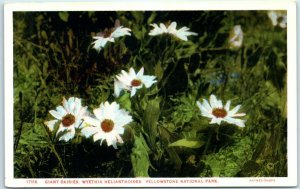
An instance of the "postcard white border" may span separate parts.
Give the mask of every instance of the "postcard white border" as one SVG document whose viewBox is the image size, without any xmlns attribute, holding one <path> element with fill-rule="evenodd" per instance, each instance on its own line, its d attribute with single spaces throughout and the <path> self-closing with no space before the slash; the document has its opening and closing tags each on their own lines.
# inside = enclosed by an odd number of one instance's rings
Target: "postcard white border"
<svg viewBox="0 0 300 189">
<path fill-rule="evenodd" d="M 5 116 L 5 186 L 10 187 L 126 187 L 208 187 L 226 187 L 249 186 L 253 187 L 278 186 L 297 186 L 297 71 L 296 48 L 296 5 L 294 1 L 258 1 L 254 0 L 242 1 L 228 1 L 224 2 L 211 0 L 198 2 L 190 1 L 180 1 L 173 3 L 167 1 L 163 2 L 148 2 L 140 1 L 118 2 L 105 2 L 93 3 L 95 2 L 75 3 L 68 2 L 62 3 L 19 3 L 5 4 L 4 11 L 4 64 Z M 103 10 L 184 10 L 287 10 L 288 24 L 288 48 L 288 82 L 287 86 L 288 96 L 288 135 L 287 139 L 288 157 L 288 177 L 278 177 L 222 178 L 145 178 L 102 178 L 84 179 L 86 178 L 76 179 L 69 178 L 63 179 L 15 179 L 13 175 L 13 91 L 13 20 L 12 13 L 15 11 L 99 11 Z M 83 181 L 89 182 L 85 185 Z"/>
</svg>

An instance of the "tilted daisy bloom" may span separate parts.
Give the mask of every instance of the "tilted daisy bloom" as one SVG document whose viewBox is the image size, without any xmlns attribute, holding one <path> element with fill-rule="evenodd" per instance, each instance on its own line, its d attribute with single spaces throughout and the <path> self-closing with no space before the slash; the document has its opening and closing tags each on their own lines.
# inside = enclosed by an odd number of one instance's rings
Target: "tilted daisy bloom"
<svg viewBox="0 0 300 189">
<path fill-rule="evenodd" d="M 222 120 L 231 124 L 234 124 L 240 127 L 245 127 L 245 120 L 237 119 L 237 117 L 241 117 L 247 115 L 244 113 L 237 113 L 242 105 L 237 105 L 236 107 L 231 110 L 230 111 L 230 107 L 231 101 L 227 101 L 226 105 L 224 106 L 223 107 L 222 101 L 217 99 L 215 95 L 211 95 L 210 98 L 210 102 L 209 102 L 205 99 L 204 98 L 203 103 L 198 102 L 197 100 L 197 104 L 200 109 L 202 116 L 206 117 L 211 118 L 210 124 L 212 124 L 216 123 L 220 125 Z"/>
<path fill-rule="evenodd" d="M 96 40 L 92 43 L 94 49 L 95 48 L 98 52 L 109 42 L 115 42 L 115 39 L 126 35 L 131 35 L 130 33 L 131 29 L 121 26 L 119 20 L 116 20 L 115 23 L 115 27 L 108 29 L 107 28 L 102 32 L 100 32 L 99 36 L 96 36 L 92 38 Z"/>
<path fill-rule="evenodd" d="M 192 35 L 197 36 L 198 34 L 194 32 L 190 32 L 188 27 L 183 27 L 178 30 L 176 29 L 177 25 L 177 23 L 176 22 L 172 22 L 169 26 L 162 23 L 161 22 L 159 26 L 156 24 L 149 24 L 154 27 L 149 33 L 149 35 L 153 36 L 160 35 L 165 33 L 170 34 L 182 40 L 186 41 L 188 40 L 187 37 Z"/>
<path fill-rule="evenodd" d="M 132 67 L 131 69 L 130 67 L 129 73 L 123 70 L 122 69 L 121 74 L 117 75 L 114 84 L 114 93 L 117 98 L 119 96 L 121 91 L 124 90 L 132 91 L 131 92 L 131 97 L 133 97 L 136 93 L 136 91 L 144 86 L 147 88 L 151 87 L 155 82 L 156 82 L 155 77 L 156 76 L 144 75 L 144 68 L 142 67 L 137 74 Z"/>
<path fill-rule="evenodd" d="M 60 133 L 60 132 L 64 132 L 67 131 L 66 133 L 61 136 L 60 135 L 59 141 L 63 140 L 67 142 L 75 136 L 75 129 L 81 127 L 83 123 L 83 116 L 87 116 L 87 105 L 86 107 L 82 107 L 81 103 L 81 99 L 73 97 L 70 97 L 67 101 L 64 97 L 63 99 L 62 106 L 61 105 L 56 107 L 56 110 L 50 110 L 49 113 L 56 119 L 49 121 L 45 122 L 45 123 L 48 127 L 50 131 L 53 131 L 54 127 L 55 124 L 60 121 L 59 127 L 57 131 L 56 135 Z"/>
<path fill-rule="evenodd" d="M 268 14 L 268 16 L 271 20 L 273 26 L 277 26 L 278 25 L 282 28 L 286 28 L 287 26 L 287 16 L 285 11 L 269 11 Z"/>
<path fill-rule="evenodd" d="M 242 29 L 240 25 L 235 25 L 233 28 L 233 29 L 230 34 L 229 38 L 230 48 L 238 48 L 242 46 L 243 38 L 243 33 Z"/>
<path fill-rule="evenodd" d="M 100 146 L 105 139 L 108 147 L 112 145 L 117 150 L 117 143 L 123 143 L 121 136 L 124 132 L 124 126 L 131 122 L 132 118 L 126 110 L 120 109 L 120 105 L 115 102 L 112 103 L 106 102 L 105 103 L 101 103 L 99 108 L 93 110 L 95 117 L 87 116 L 84 117 L 85 122 L 91 126 L 84 127 L 81 131 L 82 135 L 88 138 L 93 135 L 94 142 L 100 140 Z"/>
</svg>

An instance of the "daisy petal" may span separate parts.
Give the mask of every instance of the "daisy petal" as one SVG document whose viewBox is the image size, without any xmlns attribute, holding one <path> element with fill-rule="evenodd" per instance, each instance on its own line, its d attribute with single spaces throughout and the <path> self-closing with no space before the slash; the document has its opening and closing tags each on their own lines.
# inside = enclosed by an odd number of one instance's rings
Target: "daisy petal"
<svg viewBox="0 0 300 189">
<path fill-rule="evenodd" d="M 241 106 L 242 105 L 237 105 L 235 108 L 228 112 L 229 115 L 232 116 L 238 112 Z"/>
<path fill-rule="evenodd" d="M 133 97 L 136 93 L 136 88 L 134 86 L 131 90 L 131 95 L 129 96 Z"/>
<path fill-rule="evenodd" d="M 219 107 L 218 106 L 218 101 L 215 95 L 211 95 L 210 98 L 210 104 L 212 109 Z"/>
<path fill-rule="evenodd" d="M 231 117 L 227 117 L 226 116 L 225 121 L 231 124 L 234 124 L 240 127 L 245 127 L 244 121 L 245 122 L 244 120 L 232 118 Z"/>
<path fill-rule="evenodd" d="M 57 120 L 50 120 L 52 121 L 47 121 L 46 120 L 45 125 L 47 125 L 47 126 L 51 132 L 52 131 L 53 131 L 55 124 L 59 121 Z"/>
<path fill-rule="evenodd" d="M 59 138 L 60 141 L 63 140 L 66 142 L 67 142 L 71 139 L 74 138 L 75 134 L 75 129 L 74 128 L 69 130 L 68 131 L 68 132 L 63 135 Z"/>
<path fill-rule="evenodd" d="M 151 87 L 155 82 L 156 84 L 155 76 L 147 76 L 145 75 L 141 77 L 142 81 L 142 82 L 145 86 L 147 88 Z"/>
<path fill-rule="evenodd" d="M 238 113 L 236 114 L 235 114 L 231 117 L 242 117 L 246 115 L 245 113 Z"/>
<path fill-rule="evenodd" d="M 225 110 L 228 112 L 230 108 L 231 101 L 229 100 L 228 100 L 225 106 Z"/>
<path fill-rule="evenodd" d="M 97 127 L 87 126 L 89 127 L 85 127 L 81 130 L 81 134 L 87 138 L 88 138 L 98 132 L 99 128 Z"/>
<path fill-rule="evenodd" d="M 87 116 L 86 116 L 82 118 L 84 119 L 84 121 L 89 124 L 97 127 L 100 126 L 100 121 L 97 119 Z"/>
<path fill-rule="evenodd" d="M 98 141 L 98 140 L 102 139 L 102 133 L 101 132 L 97 132 L 99 133 L 94 134 L 93 138 L 94 142 Z"/>
<path fill-rule="evenodd" d="M 65 114 L 61 114 L 61 113 L 54 110 L 50 110 L 49 113 L 54 117 L 57 119 L 61 120 L 64 115 Z"/>
<path fill-rule="evenodd" d="M 137 74 L 138 79 L 139 77 L 143 76 L 144 72 L 144 67 L 142 67 Z"/>
</svg>

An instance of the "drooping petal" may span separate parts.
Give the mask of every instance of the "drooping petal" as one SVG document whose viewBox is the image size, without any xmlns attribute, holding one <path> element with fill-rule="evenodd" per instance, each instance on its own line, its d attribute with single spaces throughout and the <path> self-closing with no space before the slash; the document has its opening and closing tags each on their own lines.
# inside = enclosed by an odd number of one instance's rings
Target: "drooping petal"
<svg viewBox="0 0 300 189">
<path fill-rule="evenodd" d="M 131 97 L 133 97 L 136 93 L 136 87 L 132 87 L 131 92 L 130 98 Z"/>
<path fill-rule="evenodd" d="M 124 143 L 124 142 L 121 136 L 120 135 L 116 135 L 116 141 L 119 143 Z"/>
<path fill-rule="evenodd" d="M 112 136 L 108 135 L 110 136 L 106 136 L 105 138 L 107 145 L 107 146 L 111 146 L 112 144 L 116 145 L 116 144 L 113 140 Z M 114 147 L 116 150 L 115 146 Z"/>
<path fill-rule="evenodd" d="M 124 134 L 125 128 L 123 126 L 119 126 L 115 128 L 118 134 Z"/>
<path fill-rule="evenodd" d="M 95 143 L 97 141 L 101 139 L 102 139 L 102 133 L 98 131 L 95 135 L 94 133 L 93 139 Z"/>
<path fill-rule="evenodd" d="M 115 97 L 119 97 L 120 93 L 123 89 L 123 87 L 122 83 L 116 80 L 114 80 L 114 95 Z"/>
<path fill-rule="evenodd" d="M 70 129 L 68 129 L 68 132 L 62 135 L 59 139 L 60 141 L 63 140 L 66 142 L 67 142 L 71 139 L 74 138 L 75 134 L 75 128 L 74 127 Z"/>
<path fill-rule="evenodd" d="M 212 118 L 212 121 L 211 119 L 210 124 L 215 124 L 216 122 L 219 126 L 220 124 L 222 120 L 223 119 L 217 118 Z"/>
</svg>

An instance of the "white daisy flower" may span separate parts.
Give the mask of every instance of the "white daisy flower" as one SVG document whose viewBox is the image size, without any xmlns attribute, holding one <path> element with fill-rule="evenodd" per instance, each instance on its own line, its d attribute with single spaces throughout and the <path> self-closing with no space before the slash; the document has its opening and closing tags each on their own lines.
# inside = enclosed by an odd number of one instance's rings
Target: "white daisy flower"
<svg viewBox="0 0 300 189">
<path fill-rule="evenodd" d="M 172 22 L 169 26 L 164 25 L 166 24 L 160 23 L 159 27 L 157 24 L 149 24 L 154 27 L 149 33 L 149 35 L 153 36 L 160 35 L 165 33 L 170 34 L 182 40 L 187 41 L 187 36 L 193 35 L 197 36 L 198 35 L 197 33 L 188 31 L 190 29 L 187 27 L 183 27 L 178 30 L 176 28 L 177 24 L 176 22 Z"/>
<path fill-rule="evenodd" d="M 273 26 L 277 26 L 278 25 L 282 28 L 286 28 L 287 26 L 287 16 L 285 12 L 281 11 L 269 11 L 268 14 L 268 16 L 271 20 Z"/>
<path fill-rule="evenodd" d="M 96 40 L 92 43 L 94 49 L 95 48 L 98 52 L 109 42 L 114 42 L 116 38 L 118 38 L 127 35 L 131 35 L 130 33 L 131 29 L 120 26 L 120 24 L 119 20 L 116 20 L 115 25 L 115 27 L 108 29 L 107 28 L 102 32 L 100 32 L 99 36 L 96 36 L 92 38 Z"/>
<path fill-rule="evenodd" d="M 66 133 L 61 136 L 60 135 L 59 141 L 63 140 L 67 142 L 75 136 L 75 129 L 80 127 L 83 123 L 83 116 L 87 116 L 87 105 L 86 107 L 82 107 L 81 103 L 81 99 L 73 97 L 70 97 L 67 101 L 64 97 L 63 100 L 63 106 L 60 106 L 56 107 L 56 110 L 50 110 L 49 113 L 55 118 L 57 118 L 55 120 L 47 121 L 45 123 L 48 127 L 50 131 L 53 131 L 55 123 L 56 124 L 59 120 L 60 122 L 59 127 L 57 132 L 56 135 L 61 132 L 67 131 Z"/>
<path fill-rule="evenodd" d="M 117 150 L 117 143 L 123 143 L 121 136 L 124 132 L 124 126 L 131 122 L 132 118 L 126 110 L 120 109 L 120 105 L 115 102 L 111 103 L 105 102 L 106 103 L 101 103 L 99 108 L 93 110 L 95 118 L 88 116 L 84 117 L 85 122 L 91 126 L 84 127 L 80 132 L 87 138 L 93 135 L 94 142 L 100 140 L 100 146 L 105 139 L 108 147 L 112 145 Z"/>
<path fill-rule="evenodd" d="M 144 68 L 142 67 L 139 71 L 138 73 L 135 73 L 134 69 L 132 68 L 131 67 L 128 73 L 122 69 L 121 74 L 120 74 L 116 76 L 116 79 L 114 83 L 114 93 L 117 98 L 122 90 L 126 90 L 131 91 L 131 97 L 133 97 L 136 93 L 136 91 L 144 86 L 147 88 L 151 87 L 155 82 L 156 82 L 155 77 L 156 76 L 144 75 Z"/>
<path fill-rule="evenodd" d="M 240 48 L 242 46 L 243 38 L 243 33 L 242 29 L 240 25 L 235 25 L 233 28 L 233 29 L 230 34 L 229 40 L 230 46 L 230 48 Z"/>
<path fill-rule="evenodd" d="M 240 127 L 245 127 L 245 123 L 244 125 L 245 120 L 238 119 L 235 117 L 241 117 L 247 115 L 244 113 L 237 113 L 241 106 L 242 105 L 237 105 L 236 107 L 231 110 L 230 111 L 230 107 L 231 101 L 227 101 L 226 105 L 223 107 L 222 101 L 217 99 L 215 95 L 211 95 L 210 98 L 210 103 L 205 99 L 204 99 L 202 104 L 198 100 L 197 103 L 198 106 L 201 111 L 202 116 L 206 117 L 211 118 L 210 124 L 212 124 L 216 123 L 220 125 L 221 121 L 223 121 L 227 122 L 231 124 L 234 124 Z"/>
</svg>

